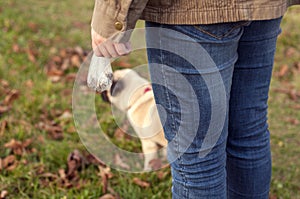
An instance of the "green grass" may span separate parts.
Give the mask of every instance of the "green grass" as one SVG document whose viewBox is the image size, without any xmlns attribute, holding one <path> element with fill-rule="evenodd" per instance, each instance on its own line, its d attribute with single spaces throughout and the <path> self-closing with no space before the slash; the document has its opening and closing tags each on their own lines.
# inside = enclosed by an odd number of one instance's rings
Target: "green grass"
<svg viewBox="0 0 300 199">
<path fill-rule="evenodd" d="M 92 164 L 85 167 L 79 172 L 79 183 L 81 187 L 67 188 L 61 185 L 60 179 L 55 180 L 41 176 L 42 174 L 49 173 L 59 176 L 58 169 L 67 169 L 67 157 L 75 149 L 79 149 L 82 153 L 87 154 L 85 147 L 81 144 L 79 136 L 70 129 L 74 128 L 73 118 L 62 120 L 57 119 L 58 115 L 68 110 L 72 110 L 71 97 L 73 86 L 73 81 L 61 81 L 55 84 L 48 78 L 45 72 L 46 65 L 51 57 L 58 54 L 61 49 L 79 46 L 87 50 L 91 49 L 90 44 L 90 20 L 93 8 L 93 1 L 61 1 L 57 0 L 47 1 L 29 0 L 25 1 L 11 0 L 0 1 L 0 79 L 8 81 L 9 89 L 16 89 L 20 91 L 19 97 L 13 102 L 10 111 L 0 115 L 0 124 L 7 123 L 2 136 L 0 133 L 0 159 L 12 153 L 10 149 L 5 148 L 4 144 L 14 139 L 23 141 L 28 138 L 34 138 L 33 143 L 29 146 L 29 150 L 34 148 L 33 152 L 27 151 L 20 155 L 16 155 L 18 163 L 17 167 L 11 171 L 4 170 L 0 171 L 0 192 L 7 189 L 8 193 L 7 198 L 73 198 L 97 198 L 104 194 L 102 190 L 103 186 L 98 167 Z M 298 133 L 300 129 L 299 125 L 291 124 L 290 118 L 300 120 L 300 111 L 294 108 L 300 102 L 291 100 L 284 94 L 274 92 L 274 88 L 284 88 L 292 86 L 300 91 L 300 75 L 293 75 L 292 70 L 294 63 L 300 60 L 300 37 L 298 25 L 300 21 L 300 7 L 289 10 L 282 23 L 283 33 L 279 38 L 273 79 L 271 89 L 269 119 L 272 137 L 273 171 L 271 194 L 279 198 L 300 198 L 299 144 L 300 140 Z M 169 167 L 161 171 L 139 174 L 130 174 L 112 170 L 113 176 L 107 183 L 121 198 L 170 198 L 170 190 L 171 180 Z M 109 105 L 102 103 L 100 99 L 97 113 L 106 116 L 100 118 L 103 128 L 107 131 L 113 142 L 121 147 L 134 151 L 140 151 L 140 143 L 136 140 L 115 140 L 113 136 L 116 125 L 109 112 Z M 52 140 L 46 131 L 38 127 L 40 122 L 49 122 L 54 120 L 57 125 L 62 126 L 64 139 L 60 140 Z M 135 53 L 135 57 L 124 58 L 125 62 L 129 62 L 134 66 L 145 62 L 145 53 L 141 51 Z M 133 183 L 134 176 L 151 183 L 149 188 L 143 188 Z M 286 76 L 280 79 L 276 75 L 283 64 L 287 64 L 290 70 Z M 6 95 L 0 85 L 0 102 L 4 100 Z M 65 75 L 76 72 L 78 68 L 74 67 L 66 71 Z M 292 48 L 292 55 L 287 56 L 287 50 Z M 30 54 L 34 55 L 35 61 L 30 58 Z"/>
</svg>

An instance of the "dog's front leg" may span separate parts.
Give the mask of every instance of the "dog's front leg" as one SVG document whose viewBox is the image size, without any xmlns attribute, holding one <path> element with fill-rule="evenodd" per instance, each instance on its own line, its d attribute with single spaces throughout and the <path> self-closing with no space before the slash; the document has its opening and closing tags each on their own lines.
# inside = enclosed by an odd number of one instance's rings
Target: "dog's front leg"
<svg viewBox="0 0 300 199">
<path fill-rule="evenodd" d="M 151 168 L 150 161 L 157 158 L 157 153 L 159 149 L 159 148 L 156 143 L 148 139 L 141 139 L 143 154 L 144 152 L 144 170 L 150 170 Z"/>
</svg>

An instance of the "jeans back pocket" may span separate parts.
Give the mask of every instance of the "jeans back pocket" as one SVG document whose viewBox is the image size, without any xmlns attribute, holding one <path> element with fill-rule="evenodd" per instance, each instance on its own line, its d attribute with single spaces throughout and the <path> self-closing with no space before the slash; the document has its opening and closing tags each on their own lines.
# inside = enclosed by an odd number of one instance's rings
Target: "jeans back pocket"
<svg viewBox="0 0 300 199">
<path fill-rule="evenodd" d="M 236 32 L 240 32 L 239 31 L 241 27 L 250 25 L 251 22 L 249 21 L 241 21 L 237 22 L 220 23 L 212 24 L 194 25 L 194 28 L 211 37 L 218 40 L 222 40 L 223 39 L 232 36 L 230 35 L 235 35 Z"/>
</svg>

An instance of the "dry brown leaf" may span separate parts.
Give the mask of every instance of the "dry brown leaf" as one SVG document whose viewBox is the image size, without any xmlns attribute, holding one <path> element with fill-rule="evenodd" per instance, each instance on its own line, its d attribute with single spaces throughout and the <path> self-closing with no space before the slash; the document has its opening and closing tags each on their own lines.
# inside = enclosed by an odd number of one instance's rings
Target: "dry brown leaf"
<svg viewBox="0 0 300 199">
<path fill-rule="evenodd" d="M 279 69 L 278 77 L 282 78 L 283 77 L 287 74 L 289 70 L 289 66 L 287 64 L 283 64 L 285 65 L 280 66 L 280 71 Z"/>
<path fill-rule="evenodd" d="M 129 170 L 130 168 L 130 166 L 122 160 L 119 154 L 115 154 L 114 160 L 115 164 L 119 166 L 124 169 Z"/>
<path fill-rule="evenodd" d="M 28 25 L 28 27 L 31 31 L 36 32 L 38 31 L 38 25 L 36 23 L 32 22 L 28 22 L 27 27 Z"/>
<path fill-rule="evenodd" d="M 299 99 L 297 98 L 300 98 L 300 92 L 298 92 L 294 89 L 293 89 L 277 88 L 273 90 L 276 92 L 283 93 L 288 95 L 289 96 L 291 100 L 295 101 Z"/>
<path fill-rule="evenodd" d="M 20 48 L 18 44 L 13 44 L 12 49 L 14 53 L 16 53 L 20 52 Z"/>
<path fill-rule="evenodd" d="M 18 155 L 22 155 L 23 153 L 24 148 L 23 147 L 21 142 L 14 139 L 12 139 L 7 143 L 3 145 L 5 146 L 3 147 L 8 148 L 12 150 L 14 154 Z"/>
<path fill-rule="evenodd" d="M 39 176 L 39 177 L 48 178 L 52 180 L 58 179 L 58 176 L 55 174 L 48 172 L 47 173 L 43 173 L 40 175 Z"/>
<path fill-rule="evenodd" d="M 8 143 L 4 144 L 4 147 L 7 148 L 11 149 L 15 155 L 22 155 L 25 150 L 26 152 L 26 147 L 27 149 L 32 142 L 34 140 L 31 138 L 29 139 L 27 139 L 24 141 L 23 142 L 15 140 L 16 139 L 11 139 Z M 28 149 L 27 151 L 30 152 L 32 151 Z"/>
<path fill-rule="evenodd" d="M 294 118 L 287 118 L 286 121 L 293 125 L 299 125 L 300 123 L 300 121 L 298 119 Z"/>
<path fill-rule="evenodd" d="M 4 120 L 0 122 L 0 136 L 1 138 L 4 134 L 4 132 L 8 124 L 9 123 L 5 120 Z"/>
<path fill-rule="evenodd" d="M 9 85 L 8 81 L 4 80 L 5 79 L 0 79 L 0 83 L 3 88 L 8 88 L 9 86 Z"/>
<path fill-rule="evenodd" d="M 295 48 L 291 47 L 287 49 L 285 53 L 286 57 L 291 57 L 295 54 L 296 50 Z"/>
<path fill-rule="evenodd" d="M 16 157 L 14 155 L 10 155 L 1 160 L 0 170 L 6 169 L 6 170 L 10 171 L 14 169 L 17 165 Z"/>
<path fill-rule="evenodd" d="M 52 61 L 57 62 L 55 63 L 60 64 L 62 62 L 62 58 L 61 57 L 56 55 L 57 56 L 53 56 L 52 59 Z"/>
<path fill-rule="evenodd" d="M 76 128 L 73 126 L 69 126 L 71 127 L 67 127 L 69 128 L 65 131 L 68 133 L 73 133 L 77 132 Z"/>
<path fill-rule="evenodd" d="M 64 169 L 59 169 L 58 171 L 59 175 L 62 180 L 66 179 L 66 174 Z"/>
<path fill-rule="evenodd" d="M 65 110 L 59 117 L 59 118 L 57 119 L 62 120 L 72 119 L 73 115 L 72 114 L 69 110 Z"/>
<path fill-rule="evenodd" d="M 295 62 L 294 65 L 295 68 L 299 71 L 300 71 L 300 62 Z"/>
<path fill-rule="evenodd" d="M 39 122 L 37 126 L 40 130 L 45 130 L 47 132 L 51 139 L 58 140 L 64 139 L 63 138 L 63 132 L 62 127 L 56 124 L 51 124 L 53 123 L 47 124 L 43 122 Z"/>
<path fill-rule="evenodd" d="M 24 142 L 23 140 L 22 146 L 23 148 L 27 148 L 33 141 L 33 139 L 31 138 L 26 139 Z"/>
<path fill-rule="evenodd" d="M 34 86 L 34 82 L 30 79 L 26 81 L 25 84 L 26 87 L 31 88 Z"/>
<path fill-rule="evenodd" d="M 74 49 L 75 53 L 82 57 L 85 56 L 85 52 L 84 51 L 80 46 L 76 46 Z"/>
<path fill-rule="evenodd" d="M 9 106 L 1 106 L 0 104 L 0 114 L 4 113 L 9 111 L 11 107 Z"/>
<path fill-rule="evenodd" d="M 66 77 L 66 81 L 70 82 L 75 80 L 77 76 L 77 74 L 75 73 L 69 73 L 71 74 L 67 74 Z"/>
<path fill-rule="evenodd" d="M 5 105 L 11 105 L 12 102 L 18 98 L 20 94 L 18 90 L 14 89 L 12 89 L 7 95 L 4 100 L 3 103 Z"/>
<path fill-rule="evenodd" d="M 126 134 L 121 128 L 117 128 L 114 133 L 114 137 L 118 140 L 123 140 Z"/>
<path fill-rule="evenodd" d="M 157 178 L 161 180 L 165 178 L 166 174 L 166 173 L 162 171 L 158 171 L 156 172 Z"/>
<path fill-rule="evenodd" d="M 101 181 L 103 183 L 101 183 L 103 187 L 102 186 L 102 191 L 103 193 L 107 193 L 108 181 L 108 176 L 104 169 L 105 168 L 99 167 L 98 168 L 100 169 L 100 173 Z"/>
<path fill-rule="evenodd" d="M 72 55 L 71 58 L 71 63 L 73 66 L 80 67 L 81 63 L 81 61 L 79 55 L 75 54 L 77 55 Z"/>
<path fill-rule="evenodd" d="M 5 199 L 8 195 L 8 191 L 6 190 L 2 190 L 0 195 L 0 199 Z"/>
<path fill-rule="evenodd" d="M 59 53 L 59 54 L 64 60 L 67 56 L 67 52 L 66 49 L 61 49 Z"/>
<path fill-rule="evenodd" d="M 85 156 L 85 160 L 86 159 L 88 164 L 92 164 L 99 165 L 103 167 L 106 167 L 106 165 L 103 161 L 89 153 Z"/>
<path fill-rule="evenodd" d="M 157 158 L 158 159 L 152 159 L 149 163 L 150 167 L 154 170 L 158 170 L 158 169 L 162 168 L 162 161 L 161 160 Z"/>
<path fill-rule="evenodd" d="M 277 196 L 273 194 L 270 194 L 269 197 L 269 199 L 277 199 Z"/>
<path fill-rule="evenodd" d="M 64 59 L 62 65 L 61 66 L 61 70 L 65 71 L 66 70 L 69 68 L 70 64 L 70 60 L 68 59 Z"/>
<path fill-rule="evenodd" d="M 143 188 L 147 188 L 150 187 L 150 183 L 145 181 L 143 181 L 140 179 L 136 177 L 133 179 L 133 183 L 134 183 Z"/>
<path fill-rule="evenodd" d="M 76 176 L 77 174 L 77 170 L 83 168 L 84 165 L 86 161 L 85 160 L 81 153 L 76 149 L 74 151 L 70 153 L 67 159 L 67 166 L 68 164 L 67 175 L 69 179 L 70 179 Z"/>
<path fill-rule="evenodd" d="M 292 108 L 297 110 L 300 109 L 300 104 L 295 104 L 297 105 L 293 105 Z"/>
<path fill-rule="evenodd" d="M 64 72 L 63 71 L 58 69 L 54 67 L 53 67 L 49 69 L 47 73 L 48 76 L 62 76 Z"/>
<path fill-rule="evenodd" d="M 100 197 L 99 199 L 115 199 L 117 198 L 113 195 L 108 193 L 109 194 L 106 194 Z"/>
<path fill-rule="evenodd" d="M 35 53 L 33 52 L 34 51 L 28 48 L 26 51 L 27 55 L 28 58 L 30 62 L 35 63 L 36 61 Z"/>
</svg>

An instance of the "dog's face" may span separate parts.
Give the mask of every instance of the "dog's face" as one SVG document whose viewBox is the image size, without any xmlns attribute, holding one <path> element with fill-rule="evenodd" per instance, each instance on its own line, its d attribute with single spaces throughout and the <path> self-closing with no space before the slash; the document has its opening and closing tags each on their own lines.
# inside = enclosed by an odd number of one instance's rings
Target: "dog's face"
<svg viewBox="0 0 300 199">
<path fill-rule="evenodd" d="M 112 103 L 115 106 L 122 111 L 126 111 L 132 104 L 134 100 L 133 100 L 139 93 L 141 89 L 138 89 L 150 83 L 147 80 L 143 78 L 137 73 L 133 70 L 129 69 L 124 69 L 122 70 L 116 70 L 113 74 L 113 81 L 112 85 L 110 89 L 101 93 L 102 98 L 104 101 Z"/>
</svg>

